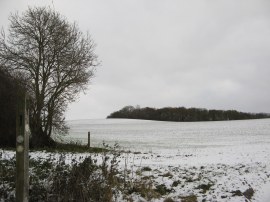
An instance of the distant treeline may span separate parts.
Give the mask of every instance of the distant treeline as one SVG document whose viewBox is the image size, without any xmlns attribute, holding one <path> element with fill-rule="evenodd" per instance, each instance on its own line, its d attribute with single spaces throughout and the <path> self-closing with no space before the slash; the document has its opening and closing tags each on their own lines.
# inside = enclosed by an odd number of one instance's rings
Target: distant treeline
<svg viewBox="0 0 270 202">
<path fill-rule="evenodd" d="M 190 108 L 180 107 L 176 108 L 168 107 L 159 109 L 147 107 L 143 108 L 130 106 L 126 106 L 120 110 L 112 113 L 106 118 L 117 118 L 140 119 L 148 120 L 169 121 L 181 122 L 202 121 L 211 121 L 234 120 L 255 119 L 266 118 L 270 118 L 270 114 L 262 113 L 247 113 L 239 112 L 235 110 L 210 110 L 198 108 Z"/>
</svg>

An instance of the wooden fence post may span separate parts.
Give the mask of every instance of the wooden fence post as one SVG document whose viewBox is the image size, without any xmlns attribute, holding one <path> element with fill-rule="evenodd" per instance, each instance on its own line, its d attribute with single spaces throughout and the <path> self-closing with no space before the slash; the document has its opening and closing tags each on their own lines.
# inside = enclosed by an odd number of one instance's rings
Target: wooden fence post
<svg viewBox="0 0 270 202">
<path fill-rule="evenodd" d="M 90 148 L 90 132 L 88 132 L 88 148 Z"/>
<path fill-rule="evenodd" d="M 18 96 L 17 104 L 16 125 L 16 202 L 28 202 L 29 198 L 29 138 L 30 132 L 29 123 L 29 119 L 28 100 L 25 92 L 20 92 Z"/>
</svg>

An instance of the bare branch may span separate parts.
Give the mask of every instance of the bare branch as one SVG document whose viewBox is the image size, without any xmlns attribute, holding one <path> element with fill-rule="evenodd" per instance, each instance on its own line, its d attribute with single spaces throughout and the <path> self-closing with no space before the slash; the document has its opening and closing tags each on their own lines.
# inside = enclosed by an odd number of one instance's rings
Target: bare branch
<svg viewBox="0 0 270 202">
<path fill-rule="evenodd" d="M 63 128 L 64 118 L 64 113 L 68 103 L 74 101 L 79 92 L 87 87 L 88 82 L 94 75 L 95 67 L 99 65 L 97 58 L 94 52 L 95 48 L 95 44 L 88 34 L 84 35 L 80 32 L 76 23 L 71 24 L 62 16 L 58 12 L 46 7 L 29 8 L 21 16 L 17 13 L 10 15 L 10 21 L 9 34 L 7 38 L 2 29 L 0 40 L 0 64 L 4 67 L 15 73 L 22 73 L 28 75 L 29 80 L 28 89 L 33 98 L 32 105 L 32 127 L 34 132 L 39 133 L 41 127 L 43 133 L 49 136 L 51 135 L 51 131 Z"/>
</svg>

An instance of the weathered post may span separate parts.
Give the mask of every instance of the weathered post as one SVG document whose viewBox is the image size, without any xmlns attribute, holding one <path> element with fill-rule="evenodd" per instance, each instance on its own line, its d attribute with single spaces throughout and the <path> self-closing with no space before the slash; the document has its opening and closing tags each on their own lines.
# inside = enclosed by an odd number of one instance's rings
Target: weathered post
<svg viewBox="0 0 270 202">
<path fill-rule="evenodd" d="M 20 92 L 18 96 L 17 104 L 16 125 L 16 202 L 28 202 L 29 196 L 29 141 L 30 130 L 29 125 L 29 119 L 28 100 L 25 92 Z"/>
<path fill-rule="evenodd" d="M 90 148 L 90 132 L 88 132 L 88 148 Z"/>
</svg>

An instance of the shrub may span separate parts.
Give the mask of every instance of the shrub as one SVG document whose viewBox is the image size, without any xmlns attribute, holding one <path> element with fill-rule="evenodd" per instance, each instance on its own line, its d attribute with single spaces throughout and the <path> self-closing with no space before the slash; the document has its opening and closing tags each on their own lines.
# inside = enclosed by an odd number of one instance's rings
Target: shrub
<svg viewBox="0 0 270 202">
<path fill-rule="evenodd" d="M 116 153 L 111 152 L 105 153 L 102 156 L 103 161 L 100 165 L 90 156 L 86 157 L 82 162 L 73 159 L 70 164 L 66 164 L 66 154 L 61 154 L 58 160 L 52 157 L 52 156 L 46 159 L 38 158 L 36 159 L 30 158 L 29 165 L 30 176 L 29 201 L 84 201 L 112 201 L 113 196 L 117 194 L 115 190 L 119 190 L 117 177 L 118 169 L 117 171 L 118 163 Z M 15 158 L 7 160 L 2 158 L 2 153 L 0 153 L 0 201 L 15 201 L 15 168 L 16 162 Z"/>
</svg>

